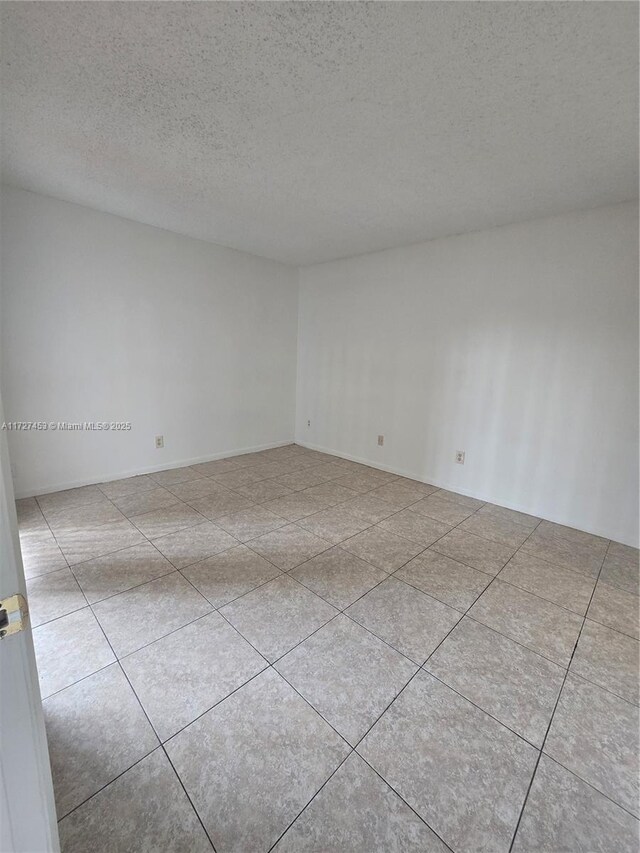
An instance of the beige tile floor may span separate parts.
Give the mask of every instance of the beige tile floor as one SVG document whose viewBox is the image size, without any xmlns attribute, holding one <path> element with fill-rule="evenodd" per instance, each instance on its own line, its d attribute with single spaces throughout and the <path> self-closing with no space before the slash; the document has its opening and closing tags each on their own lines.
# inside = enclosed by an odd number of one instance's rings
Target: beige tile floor
<svg viewBox="0 0 640 853">
<path fill-rule="evenodd" d="M 638 552 L 621 544 L 294 445 L 262 452 L 21 500 L 17 504 L 63 853 L 210 851 L 228 853 L 363 851 L 549 851 L 638 851 Z"/>
</svg>

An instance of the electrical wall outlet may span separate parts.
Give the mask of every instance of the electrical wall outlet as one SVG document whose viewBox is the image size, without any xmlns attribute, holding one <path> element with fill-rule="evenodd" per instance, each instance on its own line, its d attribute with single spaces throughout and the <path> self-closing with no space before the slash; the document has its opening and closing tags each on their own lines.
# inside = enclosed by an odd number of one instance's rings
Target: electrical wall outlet
<svg viewBox="0 0 640 853">
<path fill-rule="evenodd" d="M 155 446 L 158 450 L 164 447 L 164 437 L 161 435 L 155 437 Z"/>
<path fill-rule="evenodd" d="M 310 428 L 311 424 L 311 420 L 309 419 L 307 422 L 307 427 Z"/>
<path fill-rule="evenodd" d="M 379 447 L 384 445 L 384 435 L 378 435 L 377 443 Z"/>
<path fill-rule="evenodd" d="M 465 451 L 461 451 L 460 450 L 456 451 L 455 459 L 456 463 L 463 464 L 465 463 Z"/>
</svg>

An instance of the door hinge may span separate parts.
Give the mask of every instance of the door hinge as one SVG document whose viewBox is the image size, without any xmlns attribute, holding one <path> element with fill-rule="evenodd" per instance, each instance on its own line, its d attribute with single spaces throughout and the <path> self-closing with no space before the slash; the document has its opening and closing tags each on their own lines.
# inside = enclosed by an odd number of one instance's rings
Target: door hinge
<svg viewBox="0 0 640 853">
<path fill-rule="evenodd" d="M 22 631 L 27 626 L 28 618 L 28 609 L 26 600 L 21 594 L 15 594 L 7 598 L 0 600 L 0 639 Z"/>
</svg>

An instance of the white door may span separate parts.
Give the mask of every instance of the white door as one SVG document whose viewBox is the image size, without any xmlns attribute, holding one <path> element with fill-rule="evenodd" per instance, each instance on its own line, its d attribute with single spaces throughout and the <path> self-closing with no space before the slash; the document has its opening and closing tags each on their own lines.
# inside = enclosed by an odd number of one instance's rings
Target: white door
<svg viewBox="0 0 640 853">
<path fill-rule="evenodd" d="M 51 774 L 31 629 L 27 629 L 0 640 L 0 852 L 5 853 L 58 853 L 59 845 Z M 18 534 L 6 432 L 0 429 L 0 599 L 19 593 L 27 598 Z M 5 420 L 0 399 L 0 424 Z"/>
</svg>

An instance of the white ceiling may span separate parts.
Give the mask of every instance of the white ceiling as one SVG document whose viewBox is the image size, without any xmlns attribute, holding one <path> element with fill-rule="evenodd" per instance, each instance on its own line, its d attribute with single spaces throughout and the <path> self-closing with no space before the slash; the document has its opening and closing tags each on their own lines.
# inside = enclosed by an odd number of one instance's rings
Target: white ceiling
<svg viewBox="0 0 640 853">
<path fill-rule="evenodd" d="M 634 3 L 600 2 L 152 3 L 1 2 L 2 31 L 3 144 L 2 167 L 5 182 L 288 263 L 306 264 L 488 227 L 562 211 L 631 199 L 637 196 L 638 5 Z"/>
</svg>

